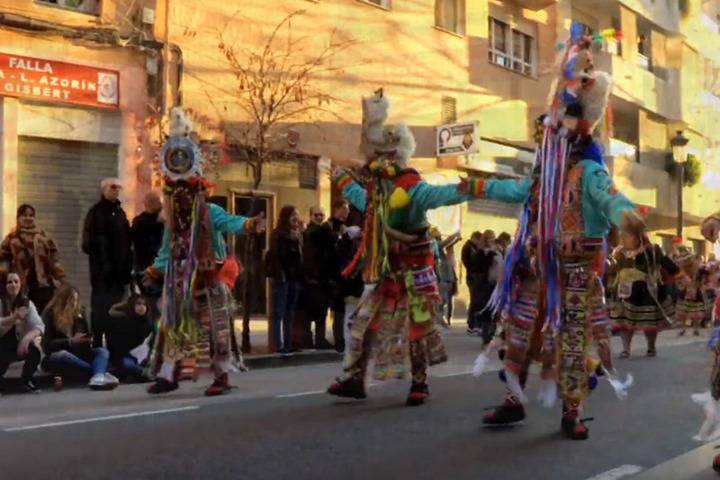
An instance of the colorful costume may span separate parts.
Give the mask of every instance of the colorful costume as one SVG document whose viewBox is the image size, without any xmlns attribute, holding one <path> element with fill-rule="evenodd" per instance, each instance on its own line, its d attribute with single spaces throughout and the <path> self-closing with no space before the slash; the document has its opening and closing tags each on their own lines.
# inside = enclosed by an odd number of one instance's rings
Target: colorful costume
<svg viewBox="0 0 720 480">
<path fill-rule="evenodd" d="M 435 246 L 426 217 L 427 210 L 463 202 L 471 198 L 456 185 L 432 186 L 426 183 L 416 171 L 404 166 L 415 147 L 412 135 L 405 125 L 391 126 L 375 125 L 383 128 L 385 133 L 377 135 L 378 143 L 370 151 L 368 168 L 372 178 L 363 185 L 344 172 L 335 178 L 345 198 L 366 215 L 363 241 L 356 256 L 343 273 L 349 275 L 362 268 L 366 289 L 352 318 L 349 344 L 346 348 L 343 377 L 329 388 L 328 393 L 339 396 L 365 398 L 365 373 L 374 350 L 376 379 L 403 378 L 406 373 L 406 359 L 410 357 L 412 385 L 407 404 L 420 405 L 427 396 L 427 367 L 445 361 L 447 357 L 440 335 L 436 328 L 438 312 L 435 306 L 440 300 L 435 269 Z M 364 138 L 373 140 L 373 115 L 378 112 L 384 123 L 383 107 L 367 103 L 383 103 L 387 109 L 387 99 L 380 90 L 374 97 L 365 100 Z"/>
<path fill-rule="evenodd" d="M 674 309 L 673 302 L 661 280 L 663 272 L 670 275 L 674 275 L 678 272 L 678 268 L 672 260 L 664 254 L 661 248 L 656 245 L 649 245 L 638 252 L 628 252 L 620 248 L 615 254 L 612 268 L 616 271 L 614 282 L 610 286 L 615 292 L 616 301 L 612 304 L 611 315 L 616 329 L 630 331 L 656 332 L 670 326 L 667 321 L 674 316 Z"/>
<path fill-rule="evenodd" d="M 235 261 L 227 261 L 227 248 L 222 234 L 244 234 L 254 231 L 254 220 L 229 214 L 220 207 L 206 201 L 207 182 L 202 176 L 201 154 L 197 146 L 185 136 L 173 136 L 163 149 L 161 162 L 165 175 L 168 220 L 161 248 L 153 265 L 148 268 L 147 275 L 155 280 L 164 277 L 162 312 L 159 334 L 155 345 L 154 362 L 159 368 L 156 383 L 149 388 L 149 393 L 162 393 L 176 389 L 181 361 L 187 359 L 212 365 L 216 381 L 206 390 L 206 395 L 217 395 L 229 390 L 228 374 L 233 354 L 238 362 L 240 357 L 234 341 L 231 287 L 238 273 Z"/>
<path fill-rule="evenodd" d="M 583 403 L 597 382 L 596 376 L 612 369 L 609 335 L 609 322 L 601 276 L 606 257 L 605 242 L 612 226 L 642 223 L 631 213 L 635 206 L 615 188 L 603 160 L 602 149 L 590 135 L 604 114 L 611 83 L 607 75 L 593 70 L 589 51 L 590 41 L 582 37 L 574 26 L 572 42 L 563 55 L 562 76 L 557 85 L 549 113 L 544 120 L 546 127 L 542 144 L 537 152 L 535 169 L 531 176 L 522 180 L 487 180 L 478 187 L 485 198 L 510 203 L 524 203 L 524 211 L 513 243 L 506 259 L 504 279 L 493 295 L 491 304 L 501 315 L 502 328 L 491 346 L 501 346 L 504 368 L 500 375 L 509 390 L 505 403 L 486 414 L 483 420 L 486 425 L 508 424 L 524 419 L 525 385 L 530 365 L 535 360 L 541 362 L 543 383 L 541 397 L 546 405 L 554 404 L 558 389 L 563 402 L 562 430 L 572 439 L 586 439 L 589 431 L 580 418 Z M 485 367 L 487 351 L 477 359 L 476 374 Z M 590 356 L 590 345 L 595 342 L 600 360 Z"/>
<path fill-rule="evenodd" d="M 691 251 L 685 247 L 679 247 L 675 260 L 681 271 L 676 280 L 678 291 L 678 297 L 676 309 L 676 319 L 678 324 L 681 328 L 680 335 L 684 335 L 686 327 L 692 327 L 695 335 L 699 335 L 699 329 L 705 318 L 706 314 L 705 300 L 703 295 L 704 273 L 701 267 L 699 260 L 695 258 Z"/>
<path fill-rule="evenodd" d="M 703 406 L 706 418 L 698 434 L 695 439 L 701 441 L 710 441 L 720 438 L 720 326 L 715 325 L 715 328 L 708 343 L 709 347 L 713 353 L 712 369 L 710 379 L 710 390 L 702 394 L 691 395 L 694 401 Z M 715 243 L 718 239 L 718 233 L 720 233 L 720 211 L 703 220 L 702 233 L 708 241 Z M 720 453 L 714 457 L 712 466 L 715 471 L 720 473 Z M 712 282 L 717 282 L 715 277 Z M 715 288 L 719 287 L 715 283 Z"/>
</svg>

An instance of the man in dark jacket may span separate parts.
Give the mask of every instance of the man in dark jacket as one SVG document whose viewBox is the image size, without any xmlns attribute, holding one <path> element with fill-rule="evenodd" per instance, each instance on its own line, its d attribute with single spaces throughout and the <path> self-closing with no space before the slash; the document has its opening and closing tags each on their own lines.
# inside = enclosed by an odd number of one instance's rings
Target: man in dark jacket
<svg viewBox="0 0 720 480">
<path fill-rule="evenodd" d="M 492 337 L 491 324 L 492 316 L 490 311 L 483 311 L 492 294 L 493 286 L 489 274 L 497 253 L 489 248 L 494 239 L 494 233 L 490 230 L 483 234 L 479 232 L 473 232 L 470 239 L 463 247 L 461 255 L 463 264 L 466 270 L 466 280 L 470 294 L 470 305 L 468 313 L 468 333 L 482 335 L 488 342 Z"/>
<path fill-rule="evenodd" d="M 93 347 L 102 346 L 102 336 L 108 331 L 110 323 L 109 311 L 112 305 L 121 301 L 131 278 L 132 259 L 130 225 L 118 198 L 122 187 L 117 178 L 106 178 L 101 182 L 102 198 L 88 211 L 84 225 L 82 249 L 89 257 L 89 263 L 92 289 L 91 300 L 91 326 L 93 334 Z"/>
<path fill-rule="evenodd" d="M 159 291 L 149 292 L 142 286 L 141 277 L 145 271 L 154 261 L 160 248 L 164 232 L 164 223 L 160 214 L 162 210 L 162 202 L 158 192 L 151 191 L 146 194 L 144 201 L 145 210 L 134 218 L 131 227 L 131 234 L 134 258 L 133 265 L 133 269 L 137 280 L 137 284 L 144 294 L 154 297 L 159 296 Z"/>
<path fill-rule="evenodd" d="M 347 230 L 347 222 L 350 211 L 349 203 L 343 198 L 338 198 L 332 204 L 332 216 L 328 222 L 332 238 L 332 246 L 328 263 L 333 266 L 331 285 L 332 302 L 330 306 L 333 313 L 333 338 L 336 351 L 341 352 L 345 351 L 344 321 L 346 312 L 345 299 L 348 294 L 348 290 L 353 291 L 357 289 L 356 279 L 346 279 L 340 274 L 352 258 L 346 260 L 347 249 L 352 248 L 353 240 L 348 237 Z"/>
<path fill-rule="evenodd" d="M 333 347 L 326 339 L 326 317 L 332 299 L 331 282 L 333 274 L 333 263 L 334 240 L 330 224 L 324 223 L 325 213 L 321 206 L 315 206 L 310 209 L 310 222 L 303 235 L 303 264 L 304 278 L 302 307 L 304 311 L 306 319 L 305 331 L 306 343 L 312 343 L 316 349 L 329 349 Z M 314 343 L 310 327 L 313 322 L 315 326 Z"/>
</svg>

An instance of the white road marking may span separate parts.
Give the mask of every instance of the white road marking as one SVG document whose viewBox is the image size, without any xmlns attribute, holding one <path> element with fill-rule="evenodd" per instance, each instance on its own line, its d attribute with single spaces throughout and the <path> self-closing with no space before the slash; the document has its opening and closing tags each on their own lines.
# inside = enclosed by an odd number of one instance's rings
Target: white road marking
<svg viewBox="0 0 720 480">
<path fill-rule="evenodd" d="M 197 406 L 187 406 L 177 408 L 122 414 L 82 419 L 56 422 L 35 425 L 7 428 L 3 430 L 6 432 L 13 432 L 24 431 L 63 426 L 107 421 L 146 416 L 172 413 L 197 410 L 201 407 Z"/>
<path fill-rule="evenodd" d="M 472 373 L 472 370 L 466 370 L 466 371 L 451 373 L 446 374 L 434 375 L 432 376 L 439 378 L 445 378 L 459 376 L 468 375 Z"/>
<path fill-rule="evenodd" d="M 275 398 L 291 398 L 305 396 L 320 394 L 325 393 L 325 390 L 318 390 L 316 391 L 308 391 L 295 393 L 285 394 L 276 395 Z"/>
<path fill-rule="evenodd" d="M 612 469 L 594 476 L 585 480 L 618 480 L 618 479 L 639 473 L 645 469 L 641 466 L 635 465 L 622 465 L 622 466 Z"/>
</svg>

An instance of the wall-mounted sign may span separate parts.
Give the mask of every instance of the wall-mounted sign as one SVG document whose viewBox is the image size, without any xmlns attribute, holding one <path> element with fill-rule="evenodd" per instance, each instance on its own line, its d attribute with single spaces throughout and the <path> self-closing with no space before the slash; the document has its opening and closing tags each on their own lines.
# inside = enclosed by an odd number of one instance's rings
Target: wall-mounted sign
<svg viewBox="0 0 720 480">
<path fill-rule="evenodd" d="M 117 107 L 119 103 L 119 73 L 114 71 L 16 55 L 0 53 L 0 95 L 102 107 Z"/>
<path fill-rule="evenodd" d="M 436 154 L 438 157 L 449 156 L 466 155 L 474 153 L 478 151 L 478 122 L 465 122 L 467 123 L 448 124 L 436 128 Z"/>
</svg>

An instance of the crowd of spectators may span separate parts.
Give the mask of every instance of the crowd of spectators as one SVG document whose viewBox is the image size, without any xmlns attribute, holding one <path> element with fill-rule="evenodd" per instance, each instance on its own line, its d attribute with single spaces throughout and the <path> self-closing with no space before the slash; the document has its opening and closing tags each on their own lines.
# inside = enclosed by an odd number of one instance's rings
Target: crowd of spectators
<svg viewBox="0 0 720 480">
<path fill-rule="evenodd" d="M 36 210 L 32 205 L 22 204 L 17 211 L 17 224 L 0 245 L 0 381 L 12 363 L 22 361 L 21 384 L 26 392 L 38 392 L 34 377 L 39 368 L 55 376 L 56 386 L 66 378 L 86 378 L 91 389 L 113 389 L 121 382 L 147 382 L 146 363 L 159 315 L 158 302 L 162 292 L 143 286 L 142 273 L 152 263 L 162 243 L 164 228 L 161 197 L 153 191 L 144 198 L 144 210 L 130 222 L 119 200 L 122 184 L 115 178 L 107 178 L 101 183 L 101 198 L 86 214 L 81 247 L 88 257 L 91 288 L 89 319 L 76 288 L 68 284 L 56 244 L 36 223 Z M 352 314 L 365 289 L 361 274 L 343 275 L 343 271 L 357 254 L 362 236 L 362 215 L 341 198 L 332 202 L 329 218 L 323 206 L 310 207 L 306 223 L 297 208 L 288 204 L 281 209 L 263 262 L 266 276 L 272 281 L 271 350 L 284 354 L 306 349 L 345 351 Z M 505 256 L 512 239 L 508 233 L 474 232 L 460 249 L 469 295 L 466 331 L 487 343 L 494 337 L 497 317 L 487 305 L 498 282 L 502 281 Z M 683 335 L 689 326 L 695 334 L 717 318 L 717 291 L 720 286 L 720 266 L 712 254 L 707 260 L 693 254 L 679 243 L 666 255 L 681 267 L 663 276 L 663 285 L 675 304 L 703 302 L 705 315 L 673 319 Z M 434 227 L 429 230 L 436 244 L 435 271 L 439 286 L 438 320 L 445 328 L 452 322 L 454 298 L 458 291 L 458 273 L 455 247 L 461 240 L 459 232 L 445 237 Z M 608 289 L 608 301 L 613 302 L 612 289 Z"/>
</svg>

